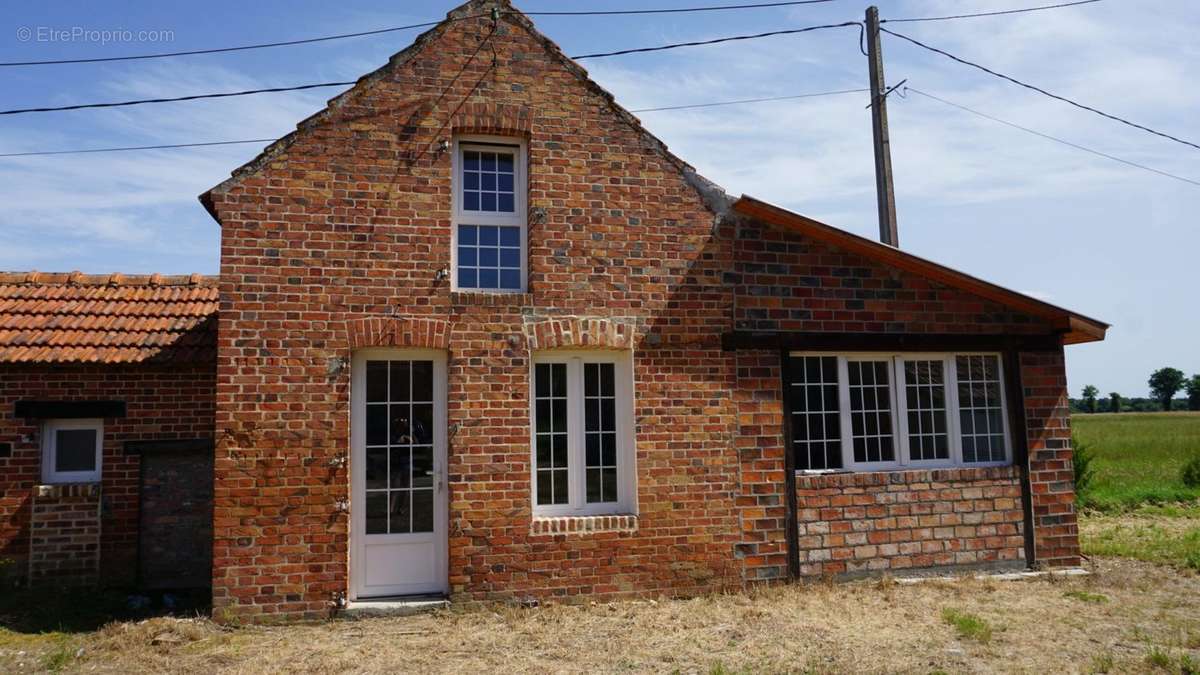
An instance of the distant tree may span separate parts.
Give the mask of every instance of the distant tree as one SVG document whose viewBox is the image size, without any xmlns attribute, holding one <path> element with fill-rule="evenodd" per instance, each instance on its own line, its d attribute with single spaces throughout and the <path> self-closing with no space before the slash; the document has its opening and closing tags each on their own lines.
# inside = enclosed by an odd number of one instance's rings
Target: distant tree
<svg viewBox="0 0 1200 675">
<path fill-rule="evenodd" d="M 1115 392 L 1111 392 L 1109 395 L 1110 401 L 1110 412 L 1117 413 L 1121 413 L 1121 398 L 1119 393 Z"/>
<path fill-rule="evenodd" d="M 1088 412 L 1093 413 L 1097 413 L 1097 397 L 1099 393 L 1098 388 L 1092 385 L 1087 385 L 1083 387 L 1082 396 L 1087 406 Z"/>
<path fill-rule="evenodd" d="M 1152 396 L 1161 403 L 1163 411 L 1170 411 L 1172 398 L 1184 385 L 1185 377 L 1183 372 L 1175 368 L 1165 367 L 1157 370 L 1152 374 L 1148 382 Z"/>
<path fill-rule="evenodd" d="M 1194 411 L 1200 411 L 1200 374 L 1195 374 L 1185 383 L 1185 387 L 1188 397 L 1187 396 L 1188 409 Z"/>
</svg>

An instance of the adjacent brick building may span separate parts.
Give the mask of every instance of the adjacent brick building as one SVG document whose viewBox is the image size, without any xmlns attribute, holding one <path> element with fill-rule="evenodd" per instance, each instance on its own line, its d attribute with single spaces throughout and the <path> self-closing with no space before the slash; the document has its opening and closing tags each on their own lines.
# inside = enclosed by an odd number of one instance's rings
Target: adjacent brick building
<svg viewBox="0 0 1200 675">
<path fill-rule="evenodd" d="M 744 196 L 736 200 L 692 171 L 504 0 L 470 2 L 200 199 L 222 228 L 215 370 L 172 368 L 200 392 L 208 382 L 211 431 L 172 429 L 175 438 L 213 438 L 212 566 L 213 602 L 219 617 L 313 617 L 375 597 L 433 593 L 464 601 L 595 598 L 698 593 L 787 578 L 913 568 L 1078 563 L 1062 345 L 1103 338 L 1106 325 Z M 100 569 L 124 550 L 101 533 Z M 3 492 L 20 513 L 19 495 L 36 489 L 29 479 Z M 5 547 L 27 552 L 17 525 Z M 36 476 L 36 452 L 21 459 Z M 38 398 L 14 386 L 9 398 Z"/>
</svg>

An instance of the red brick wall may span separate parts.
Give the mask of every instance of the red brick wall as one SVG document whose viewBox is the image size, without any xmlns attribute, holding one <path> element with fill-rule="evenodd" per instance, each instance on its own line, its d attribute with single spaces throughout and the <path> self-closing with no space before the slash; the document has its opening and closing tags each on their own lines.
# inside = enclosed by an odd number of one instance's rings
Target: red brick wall
<svg viewBox="0 0 1200 675">
<path fill-rule="evenodd" d="M 1061 349 L 1054 352 L 1029 352 L 1020 354 L 1021 376 L 1025 404 L 1029 457 L 1029 471 L 1033 502 L 1035 559 L 1040 566 L 1070 566 L 1080 564 L 1080 555 L 1073 478 L 1069 403 L 1064 359 Z"/>
<path fill-rule="evenodd" d="M 786 231 L 754 222 L 744 222 L 737 229 L 734 272 L 726 277 L 736 288 L 735 322 L 738 330 L 757 331 L 809 331 L 891 333 L 963 333 L 1022 334 L 1053 332 L 1048 323 L 1010 310 L 998 304 L 918 276 L 883 266 L 863 257 Z"/>
<path fill-rule="evenodd" d="M 21 400 L 59 400 L 63 401 L 124 400 L 127 404 L 126 418 L 104 420 L 101 504 L 101 584 L 120 585 L 134 582 L 137 540 L 139 456 L 124 454 L 123 443 L 128 440 L 163 440 L 213 437 L 214 375 L 212 366 L 187 365 L 171 366 L 26 366 L 4 365 L 0 370 L 0 442 L 13 442 L 12 457 L 0 459 L 0 557 L 18 560 L 17 570 L 27 567 L 32 492 L 41 479 L 41 421 L 13 417 L 14 402 Z"/>
<path fill-rule="evenodd" d="M 387 319 L 430 330 L 448 352 L 451 591 L 459 598 L 695 591 L 737 582 L 740 574 L 731 553 L 737 534 L 732 355 L 720 351 L 720 335 L 730 328 L 731 294 L 720 284 L 730 247 L 713 237 L 715 218 L 676 161 L 609 104 L 607 95 L 564 66 L 555 49 L 527 32 L 516 18 L 504 17 L 489 46 L 479 47 L 493 27 L 487 18 L 454 22 L 418 43 L 407 56 L 345 98 L 257 170 L 211 193 L 211 203 L 222 224 L 222 292 L 217 403 L 215 601 L 221 614 L 320 616 L 347 586 L 347 519 L 334 505 L 348 497 L 347 468 L 332 468 L 329 461 L 347 454 L 349 373 L 343 364 L 354 347 L 407 344 L 407 338 L 371 321 Z M 563 345 L 549 337 L 585 324 L 582 319 L 609 319 L 591 338 L 614 347 L 637 343 L 635 358 L 639 519 L 635 530 L 597 535 L 532 535 L 528 397 L 529 347 Z M 454 133 L 503 133 L 527 141 L 529 159 L 529 293 L 500 297 L 453 292 L 434 275 L 450 262 L 451 157 L 436 147 Z"/>
<path fill-rule="evenodd" d="M 27 578 L 31 584 L 48 584 L 68 586 L 90 586 L 99 582 L 101 538 L 101 492 L 99 484 L 44 486 L 32 491 Z"/>
<path fill-rule="evenodd" d="M 800 570 L 803 576 L 839 575 L 948 566 L 979 566 L 1021 564 L 1024 558 L 1023 516 L 1019 470 L 1013 467 L 798 476 L 796 484 Z"/>
</svg>

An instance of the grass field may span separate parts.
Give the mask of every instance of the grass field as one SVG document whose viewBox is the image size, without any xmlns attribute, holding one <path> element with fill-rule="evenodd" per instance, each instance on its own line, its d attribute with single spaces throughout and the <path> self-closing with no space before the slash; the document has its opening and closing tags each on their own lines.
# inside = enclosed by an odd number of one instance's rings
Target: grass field
<svg viewBox="0 0 1200 675">
<path fill-rule="evenodd" d="M 1162 504 L 1200 499 L 1200 488 L 1187 488 L 1180 480 L 1180 469 L 1187 460 L 1200 455 L 1200 413 L 1175 412 L 1171 413 L 1079 414 L 1071 416 L 1075 437 L 1095 454 L 1095 477 L 1089 493 L 1082 496 L 1081 506 L 1109 512 L 1133 509 L 1143 504 Z"/>
</svg>

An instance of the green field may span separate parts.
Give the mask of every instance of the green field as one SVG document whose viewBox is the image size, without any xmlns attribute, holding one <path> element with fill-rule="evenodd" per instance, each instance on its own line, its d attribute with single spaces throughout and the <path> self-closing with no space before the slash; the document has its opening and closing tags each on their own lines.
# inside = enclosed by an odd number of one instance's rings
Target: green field
<svg viewBox="0 0 1200 675">
<path fill-rule="evenodd" d="M 1133 509 L 1141 505 L 1192 501 L 1200 499 L 1200 488 L 1188 488 L 1180 481 L 1180 469 L 1190 458 L 1200 456 L 1200 413 L 1175 412 L 1171 413 L 1079 414 L 1071 416 L 1074 436 L 1094 453 L 1095 476 L 1088 492 L 1081 496 L 1080 503 L 1083 507 L 1109 512 Z"/>
</svg>

